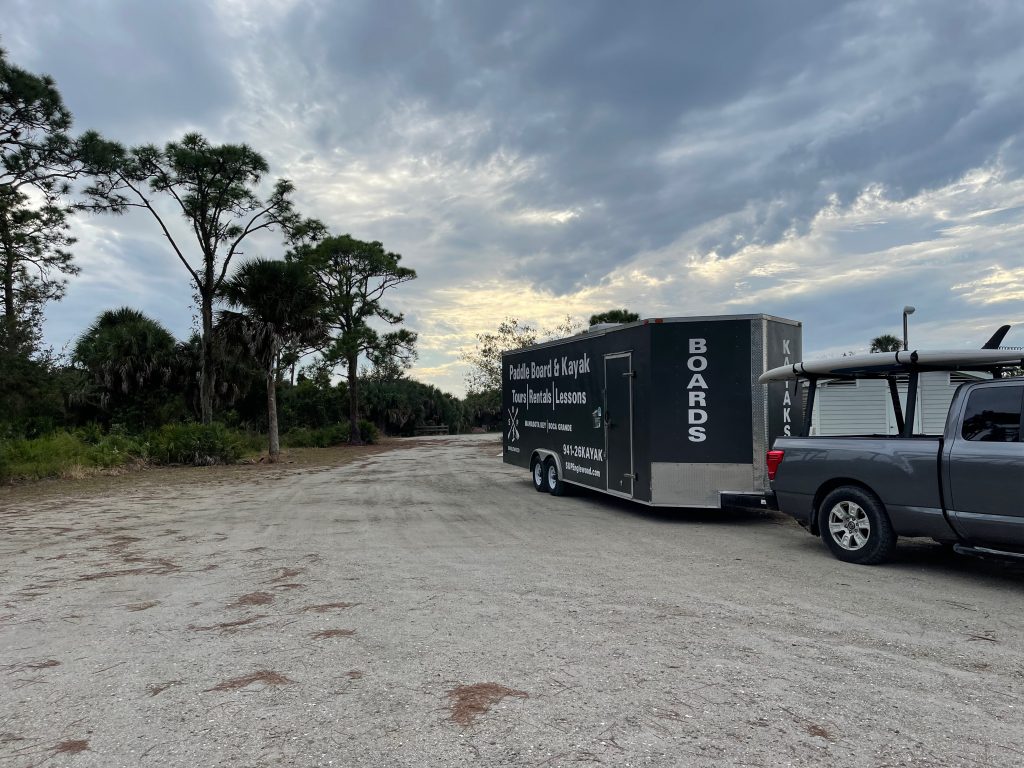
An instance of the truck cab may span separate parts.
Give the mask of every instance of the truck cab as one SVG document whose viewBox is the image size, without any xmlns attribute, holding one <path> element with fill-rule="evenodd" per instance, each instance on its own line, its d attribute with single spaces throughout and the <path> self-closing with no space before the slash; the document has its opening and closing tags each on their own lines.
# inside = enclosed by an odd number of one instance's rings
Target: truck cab
<svg viewBox="0 0 1024 768">
<path fill-rule="evenodd" d="M 951 525 L 963 540 L 998 546 L 1024 547 L 1024 444 L 1021 440 L 1022 409 L 1024 405 L 1024 377 L 961 386 L 953 403 L 947 421 L 941 460 L 943 496 Z"/>
</svg>

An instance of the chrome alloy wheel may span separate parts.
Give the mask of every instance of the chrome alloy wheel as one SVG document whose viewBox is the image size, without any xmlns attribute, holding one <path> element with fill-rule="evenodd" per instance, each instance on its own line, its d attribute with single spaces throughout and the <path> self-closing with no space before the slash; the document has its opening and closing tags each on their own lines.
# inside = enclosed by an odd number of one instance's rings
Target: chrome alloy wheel
<svg viewBox="0 0 1024 768">
<path fill-rule="evenodd" d="M 841 501 L 834 506 L 829 513 L 828 524 L 830 534 L 839 546 L 846 550 L 855 551 L 863 548 L 869 539 L 871 530 L 870 522 L 864 509 L 854 502 L 850 501 Z"/>
<path fill-rule="evenodd" d="M 533 470 L 535 487 L 541 488 L 544 480 L 543 465 L 541 461 L 536 461 Z"/>
<path fill-rule="evenodd" d="M 557 486 L 558 480 L 558 471 L 553 461 L 548 465 L 547 476 L 548 485 L 549 489 L 553 489 Z"/>
</svg>

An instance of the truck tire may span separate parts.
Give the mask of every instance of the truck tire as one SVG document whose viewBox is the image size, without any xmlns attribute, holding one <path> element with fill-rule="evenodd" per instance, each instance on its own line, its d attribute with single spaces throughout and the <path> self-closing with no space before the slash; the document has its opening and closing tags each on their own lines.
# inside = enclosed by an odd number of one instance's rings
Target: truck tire
<svg viewBox="0 0 1024 768">
<path fill-rule="evenodd" d="M 842 486 L 829 493 L 820 505 L 818 518 L 821 537 L 834 556 L 842 561 L 865 565 L 879 564 L 889 560 L 895 552 L 897 537 L 882 504 L 875 495 L 863 488 L 855 486 Z"/>
<path fill-rule="evenodd" d="M 548 458 L 544 463 L 544 476 L 546 488 L 553 496 L 563 496 L 566 492 L 566 486 L 559 475 L 557 465 L 553 458 Z"/>
<path fill-rule="evenodd" d="M 545 470 L 544 464 L 539 457 L 534 456 L 531 462 L 531 476 L 535 490 L 539 492 L 544 492 L 548 490 L 546 483 Z"/>
</svg>

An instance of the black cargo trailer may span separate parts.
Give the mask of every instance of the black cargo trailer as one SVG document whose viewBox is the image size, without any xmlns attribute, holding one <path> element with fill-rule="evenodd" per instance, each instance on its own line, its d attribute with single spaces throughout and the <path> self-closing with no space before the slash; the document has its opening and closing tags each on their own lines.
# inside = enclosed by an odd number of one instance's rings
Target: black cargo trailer
<svg viewBox="0 0 1024 768">
<path fill-rule="evenodd" d="M 801 422 L 800 400 L 794 384 L 759 384 L 763 371 L 801 359 L 801 323 L 760 314 L 642 320 L 628 324 L 596 327 L 577 335 L 503 354 L 504 462 L 531 469 L 536 489 L 560 494 L 567 484 L 583 486 L 653 506 L 717 507 L 758 501 L 768 489 L 765 454 L 775 437 L 794 433 Z"/>
</svg>

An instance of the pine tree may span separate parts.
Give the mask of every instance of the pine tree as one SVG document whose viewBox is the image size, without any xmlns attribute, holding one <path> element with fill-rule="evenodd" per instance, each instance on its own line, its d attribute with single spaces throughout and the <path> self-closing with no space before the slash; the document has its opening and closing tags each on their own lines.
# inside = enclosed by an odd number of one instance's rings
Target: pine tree
<svg viewBox="0 0 1024 768">
<path fill-rule="evenodd" d="M 10 63 L 0 48 L 0 294 L 2 301 L 0 320 L 0 352 L 8 358 L 27 358 L 38 351 L 44 306 L 47 302 L 59 300 L 64 294 L 67 276 L 78 273 L 68 249 L 75 241 L 67 232 L 71 209 L 66 200 L 70 182 L 80 170 L 75 157 L 75 142 L 67 135 L 73 120 L 52 78 L 30 73 Z"/>
</svg>

